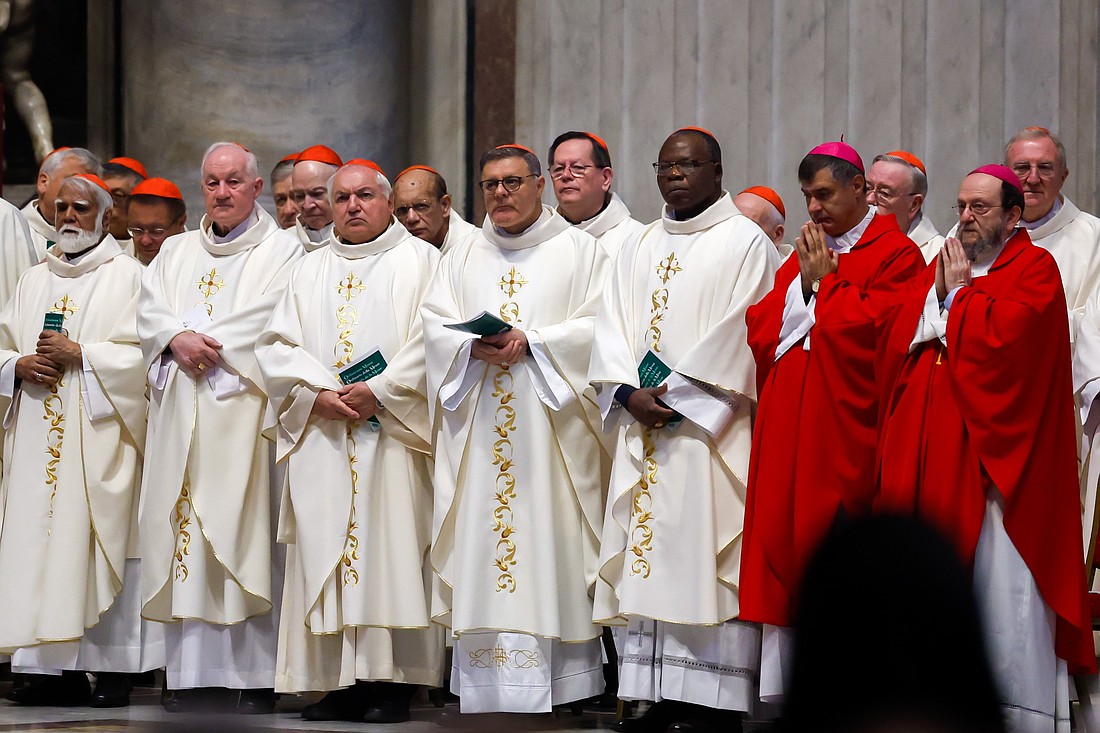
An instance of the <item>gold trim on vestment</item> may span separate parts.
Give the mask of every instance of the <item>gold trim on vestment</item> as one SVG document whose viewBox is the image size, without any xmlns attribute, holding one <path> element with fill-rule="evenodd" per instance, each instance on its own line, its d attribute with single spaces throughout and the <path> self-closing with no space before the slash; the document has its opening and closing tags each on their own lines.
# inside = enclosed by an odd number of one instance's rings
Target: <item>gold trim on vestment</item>
<svg viewBox="0 0 1100 733">
<path fill-rule="evenodd" d="M 516 498 L 516 479 L 511 470 L 514 466 L 514 449 L 509 437 L 516 428 L 517 411 L 512 404 L 515 397 L 513 390 L 515 378 L 509 371 L 509 365 L 503 363 L 493 378 L 493 391 L 491 396 L 498 399 L 493 430 L 496 437 L 491 447 L 492 455 L 492 465 L 497 467 L 495 500 L 497 504 L 493 511 L 493 532 L 497 533 L 496 556 L 493 561 L 494 566 L 500 571 L 497 580 L 497 591 L 515 592 L 518 583 L 509 568 L 516 566 L 517 548 L 513 538 L 515 533 L 514 516 L 511 500 Z M 513 324 L 521 321 L 519 304 L 512 299 L 528 282 L 514 266 L 501 277 L 497 287 L 510 299 L 499 308 L 500 317 L 507 323 Z"/>
</svg>

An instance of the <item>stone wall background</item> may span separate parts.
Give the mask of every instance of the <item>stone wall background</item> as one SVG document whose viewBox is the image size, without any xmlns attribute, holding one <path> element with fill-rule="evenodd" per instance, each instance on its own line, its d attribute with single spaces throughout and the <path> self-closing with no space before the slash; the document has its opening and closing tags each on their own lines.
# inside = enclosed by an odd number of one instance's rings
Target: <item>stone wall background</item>
<svg viewBox="0 0 1100 733">
<path fill-rule="evenodd" d="M 616 172 L 615 187 L 639 219 L 651 220 L 660 214 L 660 201 L 650 166 L 668 132 L 685 125 L 700 125 L 714 132 L 722 144 L 726 187 L 734 193 L 753 183 L 776 187 L 787 205 L 789 233 L 806 220 L 796 177 L 797 164 L 810 147 L 843 134 L 869 165 L 875 154 L 902 147 L 923 158 L 931 185 L 926 211 L 942 231 L 950 227 L 958 184 L 967 172 L 981 163 L 1001 161 L 1006 138 L 1024 125 L 1042 125 L 1061 135 L 1067 147 L 1070 173 L 1064 192 L 1082 208 L 1096 212 L 1100 194 L 1097 164 L 1098 3 L 1094 0 L 773 0 L 517 0 L 516 137 L 544 155 L 557 133 L 570 129 L 597 131 L 610 145 Z"/>
</svg>

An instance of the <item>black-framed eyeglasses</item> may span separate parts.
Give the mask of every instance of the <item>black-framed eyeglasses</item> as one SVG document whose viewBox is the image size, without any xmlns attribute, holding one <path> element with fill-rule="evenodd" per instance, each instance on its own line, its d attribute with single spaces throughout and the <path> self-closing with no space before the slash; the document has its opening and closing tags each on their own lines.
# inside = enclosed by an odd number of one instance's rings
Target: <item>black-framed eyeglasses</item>
<svg viewBox="0 0 1100 733">
<path fill-rule="evenodd" d="M 480 181 L 479 185 L 485 194 L 492 194 L 496 192 L 498 186 L 503 185 L 506 191 L 511 193 L 517 191 L 521 186 L 526 178 L 533 177 L 539 177 L 535 174 L 529 174 L 524 176 L 509 176 L 502 179 L 488 179 Z"/>
<path fill-rule="evenodd" d="M 689 175 L 697 169 L 707 164 L 714 164 L 716 161 L 704 160 L 695 160 L 687 159 L 673 162 L 667 162 L 661 161 L 652 163 L 653 168 L 657 176 L 668 176 L 674 168 L 678 169 L 683 175 Z"/>
</svg>

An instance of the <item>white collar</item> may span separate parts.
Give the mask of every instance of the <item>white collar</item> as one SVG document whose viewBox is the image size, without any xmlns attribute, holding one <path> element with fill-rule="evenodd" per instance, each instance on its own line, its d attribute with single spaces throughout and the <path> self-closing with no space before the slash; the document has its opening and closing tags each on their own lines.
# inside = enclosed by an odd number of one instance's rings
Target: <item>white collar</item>
<svg viewBox="0 0 1100 733">
<path fill-rule="evenodd" d="M 860 222 L 851 229 L 838 237 L 834 238 L 826 235 L 827 246 L 832 250 L 841 254 L 850 251 L 863 235 L 876 214 L 876 207 L 868 207 L 868 213 Z"/>
</svg>

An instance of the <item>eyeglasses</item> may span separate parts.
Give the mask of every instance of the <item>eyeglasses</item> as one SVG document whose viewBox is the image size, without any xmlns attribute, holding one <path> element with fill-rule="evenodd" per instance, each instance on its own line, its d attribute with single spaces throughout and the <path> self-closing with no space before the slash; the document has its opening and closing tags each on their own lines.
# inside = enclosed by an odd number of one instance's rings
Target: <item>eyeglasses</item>
<svg viewBox="0 0 1100 733">
<path fill-rule="evenodd" d="M 592 165 L 571 164 L 567 166 L 559 165 L 551 167 L 549 171 L 550 175 L 553 180 L 560 180 L 567 170 L 573 178 L 583 178 L 586 174 L 588 170 L 597 167 Z"/>
<path fill-rule="evenodd" d="M 135 240 L 139 239 L 146 234 L 155 239 L 159 239 L 165 235 L 167 229 L 163 227 L 157 227 L 146 229 L 139 227 L 130 227 L 126 230 L 131 236 Z"/>
<path fill-rule="evenodd" d="M 684 160 L 672 162 L 656 162 L 652 163 L 652 167 L 657 175 L 663 177 L 668 176 L 674 168 L 678 169 L 683 175 L 689 175 L 699 168 L 707 164 L 712 164 L 716 161 Z"/>
<path fill-rule="evenodd" d="M 514 192 L 518 190 L 523 183 L 524 179 L 531 177 L 538 177 L 534 174 L 529 174 L 524 176 L 511 176 L 500 179 L 488 179 L 480 181 L 479 185 L 484 193 L 488 195 L 494 194 L 499 186 L 502 184 L 507 192 Z"/>
<path fill-rule="evenodd" d="M 887 202 L 895 200 L 903 196 L 912 196 L 919 195 L 915 192 L 905 193 L 897 193 L 893 192 L 888 189 L 869 188 L 868 193 L 875 197 L 875 201 L 883 201 Z"/>
<path fill-rule="evenodd" d="M 983 216 L 993 209 L 1004 208 L 1000 205 L 990 205 L 980 202 L 970 204 L 960 203 L 951 207 L 960 217 L 968 208 L 974 216 Z"/>
<path fill-rule="evenodd" d="M 1020 162 L 1012 165 L 1011 167 L 1013 171 L 1019 178 L 1024 179 L 1028 177 L 1033 169 L 1041 179 L 1050 179 L 1054 177 L 1057 170 L 1054 164 L 1050 163 L 1043 163 L 1035 165 Z"/>
</svg>

